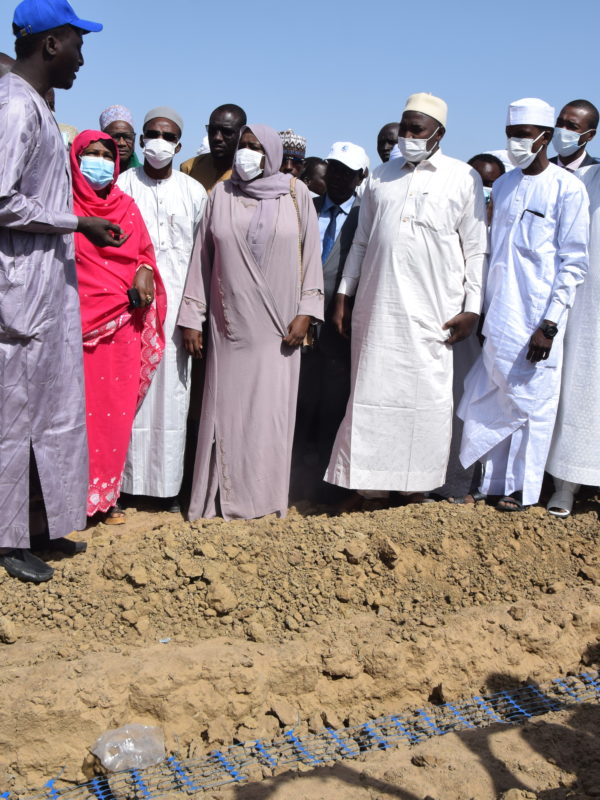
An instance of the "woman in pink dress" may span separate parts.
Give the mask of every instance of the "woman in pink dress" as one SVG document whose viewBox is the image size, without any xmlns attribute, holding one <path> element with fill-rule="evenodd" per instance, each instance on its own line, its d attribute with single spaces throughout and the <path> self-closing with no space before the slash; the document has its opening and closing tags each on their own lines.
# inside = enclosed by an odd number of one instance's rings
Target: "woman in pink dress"
<svg viewBox="0 0 600 800">
<path fill-rule="evenodd" d="M 166 293 L 157 269 L 152 243 L 140 212 L 132 198 L 122 192 L 116 185 L 119 169 L 118 153 L 112 137 L 99 131 L 87 130 L 78 135 L 73 143 L 70 156 L 73 181 L 74 213 L 80 216 L 98 216 L 119 224 L 129 238 L 119 249 L 108 253 L 106 248 L 98 248 L 80 234 L 75 234 L 76 265 L 81 308 L 89 463 L 88 516 L 107 511 L 105 521 L 111 525 L 125 522 L 123 511 L 118 505 L 121 481 L 135 413 L 147 390 L 164 351 L 163 324 L 166 312 Z M 127 292 L 132 289 L 137 289 L 137 307 Z"/>
</svg>

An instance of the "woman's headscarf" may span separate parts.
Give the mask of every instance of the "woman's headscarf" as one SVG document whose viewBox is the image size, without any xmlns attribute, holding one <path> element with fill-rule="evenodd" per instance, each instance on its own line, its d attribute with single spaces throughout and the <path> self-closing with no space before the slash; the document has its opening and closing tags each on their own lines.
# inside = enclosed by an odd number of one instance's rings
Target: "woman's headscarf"
<svg viewBox="0 0 600 800">
<path fill-rule="evenodd" d="M 143 219 L 133 199 L 118 188 L 115 184 L 119 171 L 119 158 L 115 154 L 115 173 L 106 198 L 98 195 L 81 172 L 78 158 L 91 143 L 97 141 L 108 142 L 116 150 L 113 140 L 108 134 L 92 130 L 85 130 L 74 139 L 70 155 L 73 182 L 74 212 L 77 216 L 92 216 L 104 218 L 121 226 L 125 233 L 131 234 L 128 240 L 120 247 L 98 247 L 80 233 L 75 233 L 75 246 L 84 338 L 107 322 L 116 318 L 128 307 L 127 291 L 132 285 L 137 269 L 143 262 L 156 269 L 156 262 L 153 247 Z M 162 293 L 164 289 L 159 277 L 157 284 L 157 302 L 163 303 Z"/>
<path fill-rule="evenodd" d="M 247 239 L 252 254 L 259 265 L 263 266 L 264 258 L 270 249 L 269 245 L 274 235 L 277 216 L 278 198 L 290 193 L 291 176 L 280 172 L 283 155 L 283 146 L 278 133 L 267 125 L 253 124 L 241 128 L 240 138 L 247 129 L 256 136 L 265 151 L 265 166 L 262 176 L 252 181 L 243 181 L 237 173 L 234 164 L 231 181 L 242 194 L 260 201 L 249 227 Z"/>
<path fill-rule="evenodd" d="M 119 158 L 115 143 L 111 136 L 103 132 L 92 130 L 84 130 L 74 138 L 70 152 L 70 156 L 73 186 L 74 202 L 84 213 L 74 212 L 80 216 L 97 216 L 107 218 L 120 224 L 115 218 L 115 214 L 121 218 L 126 211 L 123 201 L 123 194 L 116 184 L 119 173 Z M 114 173 L 109 192 L 106 198 L 100 197 L 92 187 L 81 172 L 79 166 L 79 159 L 82 153 L 91 143 L 98 141 L 107 144 L 115 157 Z"/>
<path fill-rule="evenodd" d="M 136 313 L 143 316 L 142 327 L 142 372 L 140 386 L 140 401 L 160 360 L 164 346 L 163 324 L 166 316 L 166 292 L 157 268 L 153 245 L 141 214 L 133 198 L 121 191 L 115 183 L 119 173 L 119 159 L 113 140 L 108 134 L 93 130 L 85 130 L 73 140 L 70 156 L 73 185 L 75 215 L 101 217 L 119 225 L 130 238 L 119 247 L 97 247 L 81 233 L 75 233 L 75 250 L 84 345 L 90 347 L 110 336 L 122 325 L 131 319 L 127 290 L 131 288 L 138 268 L 143 263 L 154 269 L 155 301 L 150 307 L 139 309 Z M 91 143 L 98 141 L 107 142 L 115 155 L 115 172 L 106 198 L 99 196 L 81 172 L 78 157 Z"/>
<path fill-rule="evenodd" d="M 268 126 L 257 124 L 244 126 L 241 130 L 239 139 L 248 130 L 257 138 L 265 151 L 265 166 L 262 176 L 252 181 L 243 181 L 237 173 L 234 163 L 231 181 L 246 195 L 259 200 L 273 199 L 288 193 L 290 189 L 290 174 L 280 173 L 283 155 L 283 148 L 281 140 L 277 132 Z"/>
</svg>

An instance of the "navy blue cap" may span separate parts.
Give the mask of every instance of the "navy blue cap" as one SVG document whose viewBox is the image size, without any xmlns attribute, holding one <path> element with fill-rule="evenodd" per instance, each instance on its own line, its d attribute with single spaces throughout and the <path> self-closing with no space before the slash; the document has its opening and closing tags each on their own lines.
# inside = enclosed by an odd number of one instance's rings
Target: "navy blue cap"
<svg viewBox="0 0 600 800">
<path fill-rule="evenodd" d="M 16 36 L 20 38 L 39 33 L 68 24 L 87 32 L 97 32 L 102 30 L 102 24 L 78 18 L 74 10 L 66 0 L 23 0 L 14 11 L 13 23 L 18 29 Z"/>
</svg>

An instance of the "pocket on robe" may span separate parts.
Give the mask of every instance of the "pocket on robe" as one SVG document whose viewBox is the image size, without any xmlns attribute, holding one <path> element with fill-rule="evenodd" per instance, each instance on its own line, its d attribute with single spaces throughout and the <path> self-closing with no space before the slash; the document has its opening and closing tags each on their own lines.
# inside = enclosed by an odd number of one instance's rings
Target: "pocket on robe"
<svg viewBox="0 0 600 800">
<path fill-rule="evenodd" d="M 193 245 L 193 227 L 192 220 L 186 216 L 172 214 L 169 218 L 169 222 L 171 229 L 171 241 L 172 245 L 176 250 L 185 252 L 188 258 L 191 257 L 191 252 Z"/>
<path fill-rule="evenodd" d="M 441 198 L 432 194 L 425 193 L 415 197 L 415 222 L 420 225 L 429 229 L 441 232 L 447 232 L 454 233 L 454 227 L 452 224 L 452 211 L 450 207 L 450 200 L 446 198 Z"/>
<path fill-rule="evenodd" d="M 555 249 L 554 238 L 556 230 L 556 225 L 554 220 L 550 220 L 545 217 L 541 217 L 529 211 L 525 211 L 519 223 L 516 227 L 514 242 L 517 248 L 532 254 L 547 253 Z"/>
</svg>

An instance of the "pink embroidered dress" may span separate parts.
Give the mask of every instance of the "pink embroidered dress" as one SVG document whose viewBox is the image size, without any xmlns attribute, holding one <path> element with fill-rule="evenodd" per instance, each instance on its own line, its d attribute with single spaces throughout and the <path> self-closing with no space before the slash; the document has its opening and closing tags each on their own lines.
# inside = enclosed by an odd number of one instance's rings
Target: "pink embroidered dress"
<svg viewBox="0 0 600 800">
<path fill-rule="evenodd" d="M 82 317 L 86 410 L 89 456 L 88 516 L 110 510 L 118 501 L 124 466 L 135 414 L 149 387 L 154 373 L 160 362 L 165 344 L 163 325 L 166 313 L 166 293 L 157 269 L 152 243 L 139 209 L 132 198 L 114 185 L 118 175 L 118 158 L 110 191 L 104 199 L 95 192 L 80 171 L 78 157 L 91 143 L 99 140 L 112 142 L 111 137 L 98 131 L 84 131 L 74 140 L 71 152 L 74 200 L 74 213 L 79 216 L 100 216 L 118 224 L 130 238 L 119 249 L 98 248 L 81 234 L 75 234 L 76 265 Z M 132 286 L 137 270 L 144 263 L 154 269 L 155 299 L 151 306 L 130 310 L 127 292 Z"/>
</svg>

